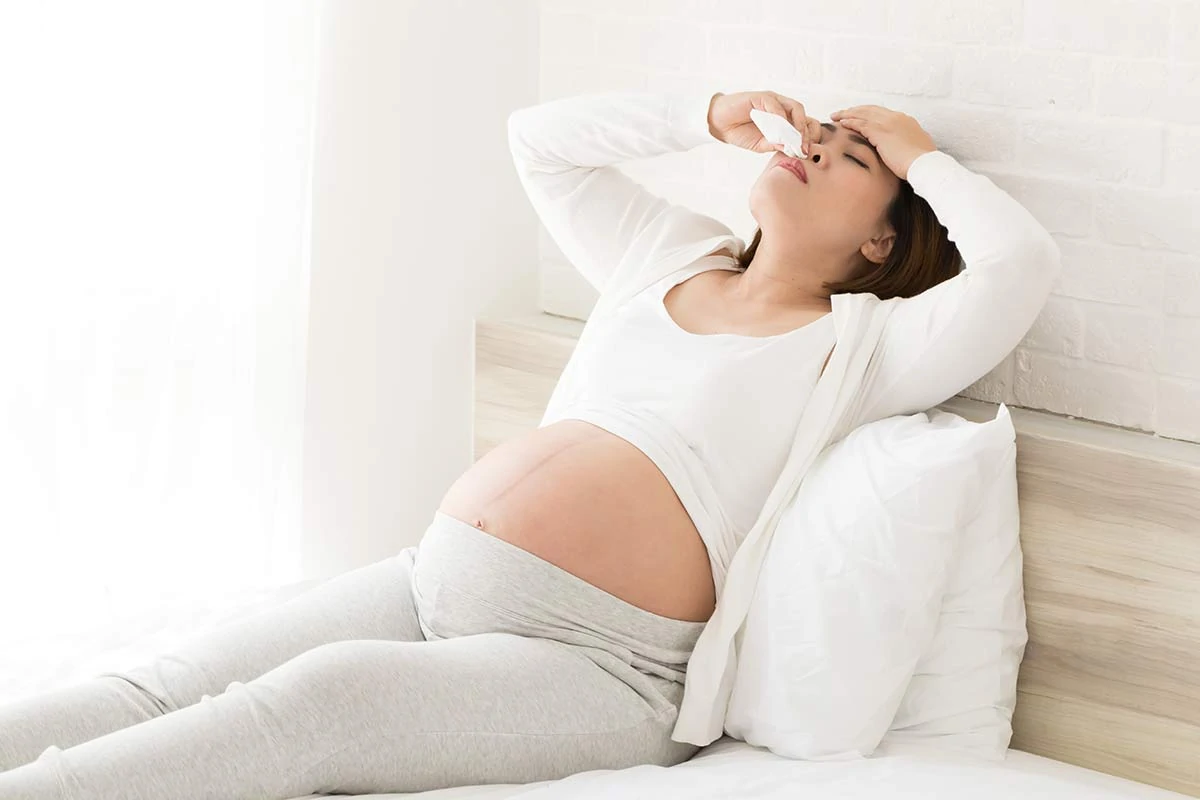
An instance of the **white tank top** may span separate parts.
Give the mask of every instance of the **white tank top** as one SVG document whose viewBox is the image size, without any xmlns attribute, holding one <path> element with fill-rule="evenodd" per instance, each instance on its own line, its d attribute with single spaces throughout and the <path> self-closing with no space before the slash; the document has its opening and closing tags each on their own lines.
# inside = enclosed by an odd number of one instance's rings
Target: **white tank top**
<svg viewBox="0 0 1200 800">
<path fill-rule="evenodd" d="M 651 285 L 618 307 L 609 319 L 573 357 L 579 360 L 574 385 L 562 386 L 566 399 L 559 414 L 542 422 L 544 426 L 563 419 L 580 419 L 614 433 L 640 449 L 655 463 L 676 492 L 706 544 L 718 593 L 737 547 L 752 528 L 788 457 L 801 415 L 835 339 L 833 313 L 784 334 L 763 337 L 734 334 L 695 334 L 683 330 L 670 316 L 663 301 L 671 287 L 710 269 L 733 269 L 727 256 L 707 256 Z"/>
</svg>

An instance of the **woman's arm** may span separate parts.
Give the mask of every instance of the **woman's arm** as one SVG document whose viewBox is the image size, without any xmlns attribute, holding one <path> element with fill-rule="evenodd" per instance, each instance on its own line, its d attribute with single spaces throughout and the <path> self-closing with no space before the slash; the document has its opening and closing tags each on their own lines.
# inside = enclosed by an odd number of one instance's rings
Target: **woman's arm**
<svg viewBox="0 0 1200 800">
<path fill-rule="evenodd" d="M 965 268 L 960 274 L 910 298 L 899 300 L 886 324 L 876 357 L 880 359 L 878 370 L 864 391 L 858 425 L 893 415 L 922 412 L 956 395 L 991 371 L 1019 344 L 1040 313 L 1061 270 L 1059 249 L 1051 236 L 1026 209 L 985 176 L 972 172 L 944 151 L 930 151 L 912 161 L 907 177 L 915 192 L 928 202 L 963 257 Z"/>
<path fill-rule="evenodd" d="M 619 171 L 615 164 L 721 141 L 711 134 L 708 113 L 716 91 L 665 93 L 637 92 L 606 92 L 572 96 L 513 111 L 508 120 L 509 142 L 518 176 L 542 224 L 571 263 L 601 293 L 617 266 L 639 240 L 649 243 L 649 253 L 732 232 L 724 223 L 685 207 L 668 203 Z"/>
</svg>

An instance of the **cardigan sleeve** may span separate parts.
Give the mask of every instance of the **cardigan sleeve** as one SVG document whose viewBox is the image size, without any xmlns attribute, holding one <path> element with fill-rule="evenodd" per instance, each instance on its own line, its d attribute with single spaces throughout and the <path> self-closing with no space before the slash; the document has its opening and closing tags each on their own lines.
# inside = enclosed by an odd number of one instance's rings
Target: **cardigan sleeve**
<svg viewBox="0 0 1200 800">
<path fill-rule="evenodd" d="M 984 176 L 969 170 L 947 153 L 935 150 L 920 155 L 910 166 L 907 178 L 916 193 L 928 202 L 962 256 L 965 268 L 957 275 L 912 297 L 898 300 L 882 334 L 877 353 L 879 364 L 870 383 L 865 385 L 857 425 L 894 415 L 918 413 L 948 400 L 994 369 L 1019 343 L 1039 316 L 1061 269 L 1060 252 L 1052 237 L 1023 206 Z"/>
<path fill-rule="evenodd" d="M 518 177 L 543 226 L 570 262 L 594 288 L 603 293 L 623 259 L 636 249 L 639 259 L 732 230 L 719 221 L 683 206 L 670 203 L 617 170 L 617 163 L 691 149 L 703 144 L 721 142 L 708 131 L 708 111 L 715 91 L 684 91 L 668 93 L 626 91 L 575 95 L 516 110 L 508 118 L 508 139 Z"/>
</svg>

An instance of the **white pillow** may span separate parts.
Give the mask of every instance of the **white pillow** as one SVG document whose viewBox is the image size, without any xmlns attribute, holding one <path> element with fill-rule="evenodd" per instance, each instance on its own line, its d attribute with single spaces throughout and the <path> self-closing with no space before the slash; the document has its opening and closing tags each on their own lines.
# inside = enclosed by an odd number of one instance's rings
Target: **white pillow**
<svg viewBox="0 0 1200 800">
<path fill-rule="evenodd" d="M 933 642 L 942 604 L 963 533 L 1016 439 L 1006 407 L 1001 404 L 996 419 L 978 424 L 938 409 L 907 416 L 894 416 L 862 425 L 820 453 L 778 522 L 745 623 L 737 638 L 738 666 L 725 722 L 726 734 L 786 757 L 819 760 L 870 756 L 888 730 L 919 661 Z"/>
<path fill-rule="evenodd" d="M 1024 598 L 1015 448 L 1004 455 L 1000 472 L 988 488 L 976 517 L 967 526 L 956 563 L 948 583 L 934 641 L 917 666 L 916 672 L 881 747 L 893 751 L 899 745 L 922 745 L 971 753 L 992 760 L 1004 760 L 1011 740 L 1018 673 L 1028 639 Z"/>
</svg>

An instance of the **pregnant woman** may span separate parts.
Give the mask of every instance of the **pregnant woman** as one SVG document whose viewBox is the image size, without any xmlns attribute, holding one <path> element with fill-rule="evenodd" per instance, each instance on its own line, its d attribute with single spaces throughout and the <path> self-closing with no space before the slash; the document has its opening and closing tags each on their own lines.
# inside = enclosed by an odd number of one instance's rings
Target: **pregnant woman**
<svg viewBox="0 0 1200 800">
<path fill-rule="evenodd" d="M 414 792 L 451 786 L 545 781 L 588 770 L 679 764 L 700 748 L 675 729 L 694 646 L 716 607 L 731 560 L 785 464 L 801 413 L 836 344 L 832 296 L 863 291 L 898 300 L 881 337 L 874 379 L 863 388 L 860 422 L 926 409 L 955 395 L 995 367 L 1025 335 L 1048 295 L 1059 256 L 1048 233 L 1011 197 L 943 152 L 911 116 L 877 106 L 853 106 L 820 123 L 793 99 L 765 90 L 729 94 L 618 92 L 571 97 L 519 110 L 508 121 L 517 173 L 543 225 L 572 264 L 605 298 L 614 296 L 614 275 L 671 265 L 664 278 L 633 294 L 581 339 L 539 427 L 487 453 L 450 487 L 418 545 L 376 563 L 342 574 L 280 605 L 207 633 L 138 667 L 0 706 L 0 799 L 274 800 L 320 793 Z M 750 191 L 749 206 L 759 227 L 748 248 L 718 221 L 651 194 L 615 168 L 618 163 L 715 142 L 771 156 Z M 765 139 L 749 117 L 752 108 L 784 116 L 803 134 L 803 158 L 793 158 Z"/>
</svg>

